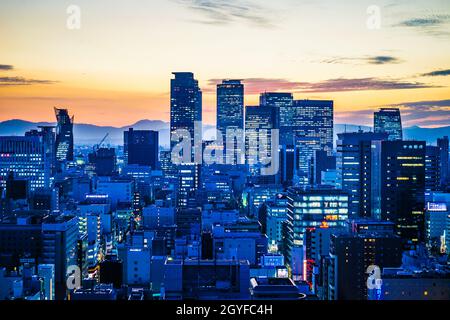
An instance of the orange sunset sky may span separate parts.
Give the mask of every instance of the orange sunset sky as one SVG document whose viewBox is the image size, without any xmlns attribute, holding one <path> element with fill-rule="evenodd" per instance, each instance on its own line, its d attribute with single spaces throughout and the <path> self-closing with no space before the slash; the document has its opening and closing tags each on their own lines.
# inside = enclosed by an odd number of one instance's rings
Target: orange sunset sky
<svg viewBox="0 0 450 320">
<path fill-rule="evenodd" d="M 62 1 L 2 0 L 0 6 L 0 121 L 19 119 L 34 121 L 54 121 L 53 106 L 68 108 L 78 123 L 120 126 L 128 125 L 143 119 L 169 120 L 171 71 L 193 71 L 203 91 L 203 120 L 210 124 L 215 124 L 215 84 L 221 79 L 233 78 L 245 80 L 245 105 L 257 104 L 259 91 L 292 91 L 297 99 L 334 99 L 337 123 L 371 124 L 373 109 L 386 106 L 400 106 L 406 126 L 440 127 L 450 124 L 450 2 L 445 0 L 417 1 L 388 0 L 384 1 L 280 0 L 164 0 L 92 1 L 82 0 Z M 67 29 L 68 5 L 77 5 L 80 9 L 80 29 Z M 366 24 L 372 13 L 367 9 L 374 5 L 379 9 L 380 28 L 371 28 Z"/>
</svg>

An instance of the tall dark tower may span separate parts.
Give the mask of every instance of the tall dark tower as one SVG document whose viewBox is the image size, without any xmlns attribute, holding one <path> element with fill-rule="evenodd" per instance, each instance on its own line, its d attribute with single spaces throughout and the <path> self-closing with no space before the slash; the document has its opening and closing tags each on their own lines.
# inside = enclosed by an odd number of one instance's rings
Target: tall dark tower
<svg viewBox="0 0 450 320">
<path fill-rule="evenodd" d="M 56 140 L 55 145 L 57 166 L 58 170 L 61 170 L 61 166 L 65 161 L 74 161 L 74 141 L 73 130 L 74 116 L 70 117 L 67 109 L 61 109 L 55 108 L 55 112 L 57 121 L 56 132 Z"/>
<path fill-rule="evenodd" d="M 227 128 L 232 127 L 232 128 L 243 129 L 244 125 L 244 86 L 240 80 L 224 80 L 222 83 L 217 85 L 217 129 L 221 131 L 225 135 Z"/>
<path fill-rule="evenodd" d="M 130 130 L 124 132 L 124 152 L 127 160 L 127 164 L 132 165 L 149 166 L 155 171 L 159 166 L 159 131 L 143 130 L 133 130 L 133 128 L 128 129 Z"/>
<path fill-rule="evenodd" d="M 244 87 L 240 80 L 224 80 L 222 83 L 217 85 L 217 128 L 224 139 L 224 148 L 225 156 L 227 153 L 227 143 L 225 137 L 230 134 L 230 139 L 234 139 L 233 133 L 242 144 L 244 141 Z M 240 150 L 238 141 L 234 141 L 234 145 L 233 150 L 228 150 L 229 156 L 226 160 L 230 164 L 235 164 L 239 163 L 236 152 L 241 153 L 245 150 Z"/>
<path fill-rule="evenodd" d="M 388 140 L 392 141 L 399 140 L 403 140 L 402 125 L 400 109 L 396 108 L 383 108 L 378 111 L 374 113 L 374 133 L 388 133 L 389 135 Z"/>
<path fill-rule="evenodd" d="M 174 72 L 175 79 L 171 79 L 171 107 L 170 114 L 171 138 L 176 130 L 184 129 L 190 133 L 191 141 L 191 146 L 194 146 L 194 125 L 195 121 L 202 122 L 202 92 L 198 85 L 198 82 L 194 77 L 193 73 L 189 72 Z M 171 141 L 171 149 L 178 143 Z M 196 138 L 201 140 L 201 131 L 196 133 L 200 135 L 200 136 Z M 199 147 L 201 153 L 201 144 Z"/>
<path fill-rule="evenodd" d="M 381 162 L 381 216 L 382 220 L 388 220 L 395 223 L 396 233 L 404 240 L 405 248 L 408 250 L 413 249 L 425 240 L 425 221 L 424 217 L 425 199 L 425 155 L 426 149 L 424 141 L 382 141 Z"/>
</svg>

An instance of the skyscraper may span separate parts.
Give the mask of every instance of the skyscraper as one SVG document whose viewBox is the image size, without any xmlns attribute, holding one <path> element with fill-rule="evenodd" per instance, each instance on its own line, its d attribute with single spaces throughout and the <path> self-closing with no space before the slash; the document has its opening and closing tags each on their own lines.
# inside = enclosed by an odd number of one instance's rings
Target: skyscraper
<svg viewBox="0 0 450 320">
<path fill-rule="evenodd" d="M 33 191 L 38 188 L 48 188 L 51 186 L 52 168 L 52 153 L 47 153 L 47 142 L 46 135 L 34 130 L 26 133 L 24 137 L 12 136 L 4 136 L 0 137 L 0 187 L 5 187 L 7 178 L 12 173 L 17 180 L 26 180 L 29 182 L 30 190 Z"/>
<path fill-rule="evenodd" d="M 333 227 L 343 227 L 347 225 L 348 219 L 348 206 L 349 198 L 346 192 L 340 190 L 322 189 L 316 189 L 306 190 L 302 188 L 292 187 L 288 189 L 287 218 L 287 228 L 289 229 L 287 242 L 288 252 L 287 260 L 291 265 L 293 274 L 297 276 L 304 275 L 304 256 L 303 258 L 304 235 L 308 228 L 318 228 L 322 226 Z"/>
<path fill-rule="evenodd" d="M 382 141 L 381 160 L 381 219 L 394 222 L 396 226 L 396 232 L 404 241 L 406 249 L 413 248 L 425 239 L 425 220 L 424 216 L 425 200 L 424 196 L 425 190 L 425 142 L 419 141 Z"/>
<path fill-rule="evenodd" d="M 74 117 L 70 117 L 67 109 L 61 109 L 55 108 L 55 112 L 57 121 L 56 132 L 56 155 L 57 165 L 59 172 L 62 168 L 62 164 L 67 161 L 74 161 L 74 142 L 73 129 Z"/>
<path fill-rule="evenodd" d="M 291 126 L 294 136 L 305 137 L 318 138 L 320 145 L 320 149 L 326 151 L 329 156 L 332 156 L 333 146 L 334 107 L 334 102 L 330 100 L 297 100 L 293 102 L 293 109 L 288 119 L 286 119 L 286 126 Z"/>
<path fill-rule="evenodd" d="M 197 204 L 197 192 L 201 185 L 201 165 L 194 163 L 184 163 L 178 166 L 178 173 L 177 204 L 177 208 L 195 208 Z"/>
<path fill-rule="evenodd" d="M 223 80 L 222 83 L 217 85 L 217 129 L 221 131 L 224 135 L 226 132 L 227 128 L 240 129 L 244 129 L 244 86 L 240 80 Z"/>
<path fill-rule="evenodd" d="M 403 140 L 402 125 L 400 110 L 397 108 L 381 108 L 379 111 L 374 113 L 374 133 L 388 133 L 389 135 L 388 140 Z"/>
<path fill-rule="evenodd" d="M 338 187 L 348 192 L 350 197 L 349 204 L 349 213 L 351 217 L 370 217 L 374 208 L 372 208 L 372 189 L 377 178 L 379 178 L 379 173 L 375 173 L 375 168 L 371 168 L 376 165 L 379 167 L 376 156 L 374 149 L 379 142 L 387 139 L 387 133 L 356 132 L 351 133 L 343 133 L 338 135 L 336 164 L 338 173 Z"/>
<path fill-rule="evenodd" d="M 51 264 L 55 266 L 55 296 L 57 300 L 61 300 L 65 298 L 68 289 L 66 285 L 68 268 L 77 265 L 77 247 L 78 229 L 77 218 L 68 216 L 48 216 L 42 224 L 42 239 L 43 243 L 42 262 L 45 264 Z"/>
<path fill-rule="evenodd" d="M 440 181 L 440 185 L 441 189 L 445 189 L 445 188 L 449 182 L 449 174 L 450 170 L 449 165 L 449 140 L 448 136 L 445 136 L 442 138 L 437 139 L 437 146 L 439 149 L 440 154 L 439 155 Z"/>
<path fill-rule="evenodd" d="M 240 163 L 236 155 L 242 154 L 244 150 L 240 150 L 240 145 L 242 145 L 244 141 L 244 86 L 240 80 L 223 80 L 223 83 L 217 85 L 217 129 L 224 138 L 227 136 L 227 130 L 231 130 L 235 131 L 236 138 L 241 141 L 233 141 L 233 150 L 229 150 L 230 157 L 224 158 L 228 164 L 236 164 Z M 224 156 L 227 156 L 227 141 L 224 140 Z M 230 133 L 230 138 L 236 139 Z M 231 156 L 231 151 L 233 151 L 233 156 Z"/>
<path fill-rule="evenodd" d="M 292 136 L 292 129 L 293 97 L 292 93 L 267 92 L 260 94 L 260 106 L 275 108 L 275 116 L 273 124 L 274 128 L 280 129 L 280 144 L 287 145 L 293 145 Z"/>
<path fill-rule="evenodd" d="M 194 77 L 193 73 L 187 72 L 175 72 L 172 74 L 176 77 L 171 80 L 171 97 L 170 124 L 171 136 L 172 138 L 176 130 L 186 130 L 189 132 L 191 140 L 192 152 L 201 152 L 202 145 L 198 146 L 199 150 L 196 150 L 194 144 L 194 140 L 201 141 L 202 138 L 201 127 L 200 125 L 199 132 L 194 132 L 194 123 L 197 121 L 202 122 L 202 92 L 198 85 L 198 81 Z M 171 150 L 177 143 L 177 141 L 171 141 Z M 198 137 L 194 137 L 194 133 L 199 135 Z"/>
<path fill-rule="evenodd" d="M 159 155 L 159 131 L 143 130 L 134 130 L 131 127 L 129 130 L 124 132 L 124 152 L 127 159 L 127 164 L 131 165 L 150 166 L 154 170 L 158 169 Z"/>
<path fill-rule="evenodd" d="M 425 186 L 427 192 L 434 191 L 439 191 L 441 186 L 441 180 L 440 176 L 441 172 L 440 167 L 440 152 L 439 147 L 435 146 L 429 146 L 429 144 L 426 148 L 425 172 Z"/>
<path fill-rule="evenodd" d="M 255 177 L 260 177 L 257 179 L 263 179 L 260 169 L 270 164 L 278 154 L 272 156 L 272 129 L 276 129 L 277 109 L 269 106 L 246 106 L 245 125 L 245 148 L 246 164 L 248 164 L 250 168 L 250 174 Z M 274 183 L 274 181 L 268 181 L 268 183 Z"/>
</svg>

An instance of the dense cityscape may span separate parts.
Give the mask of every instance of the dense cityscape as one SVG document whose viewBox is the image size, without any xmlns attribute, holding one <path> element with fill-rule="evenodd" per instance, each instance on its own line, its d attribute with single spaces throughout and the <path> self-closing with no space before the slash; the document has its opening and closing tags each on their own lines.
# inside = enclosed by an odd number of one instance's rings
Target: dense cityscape
<svg viewBox="0 0 450 320">
<path fill-rule="evenodd" d="M 202 132 L 202 91 L 192 72 L 174 72 L 170 84 L 170 148 L 162 146 L 158 130 L 129 129 L 123 132 L 123 145 L 106 146 L 107 136 L 90 147 L 77 145 L 73 129 L 76 116 L 65 106 L 55 108 L 56 126 L 39 126 L 21 136 L 0 136 L 0 300 L 387 300 L 450 300 L 450 206 L 449 139 L 445 135 L 432 144 L 404 139 L 400 109 L 383 107 L 373 114 L 373 131 L 340 132 L 334 140 L 334 102 L 330 100 L 296 100 L 290 92 L 261 92 L 259 105 L 244 105 L 245 83 L 240 80 L 224 80 L 216 85 L 217 131 L 215 140 L 204 140 Z"/>
</svg>

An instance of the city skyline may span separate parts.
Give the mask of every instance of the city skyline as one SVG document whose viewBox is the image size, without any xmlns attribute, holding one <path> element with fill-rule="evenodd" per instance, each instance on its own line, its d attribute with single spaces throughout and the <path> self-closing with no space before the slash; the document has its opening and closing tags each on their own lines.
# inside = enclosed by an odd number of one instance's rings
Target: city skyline
<svg viewBox="0 0 450 320">
<path fill-rule="evenodd" d="M 379 1 L 381 29 L 368 28 L 370 1 L 361 1 L 356 4 L 346 1 L 337 5 L 328 0 L 315 3 L 286 0 L 271 4 L 259 1 L 174 1 L 133 2 L 125 4 L 112 3 L 104 10 L 104 2 L 77 1 L 81 14 L 80 30 L 70 30 L 66 26 L 68 3 L 45 1 L 20 6 L 13 1 L 5 1 L 2 5 L 0 34 L 6 48 L 0 56 L 0 120 L 17 119 L 36 121 L 53 121 L 53 106 L 69 108 L 76 117 L 75 122 L 101 125 L 126 126 L 142 119 L 169 121 L 170 112 L 170 73 L 176 71 L 190 71 L 195 74 L 203 94 L 203 118 L 205 123 L 214 125 L 216 117 L 216 86 L 224 79 L 242 79 L 245 90 L 245 106 L 256 105 L 262 92 L 292 92 L 295 99 L 333 100 L 335 104 L 335 119 L 337 123 L 371 125 L 373 111 L 383 107 L 400 107 L 405 126 L 440 127 L 450 124 L 449 66 L 448 51 L 449 24 L 448 9 L 444 1 Z M 46 38 L 44 46 L 40 40 Z"/>
</svg>

